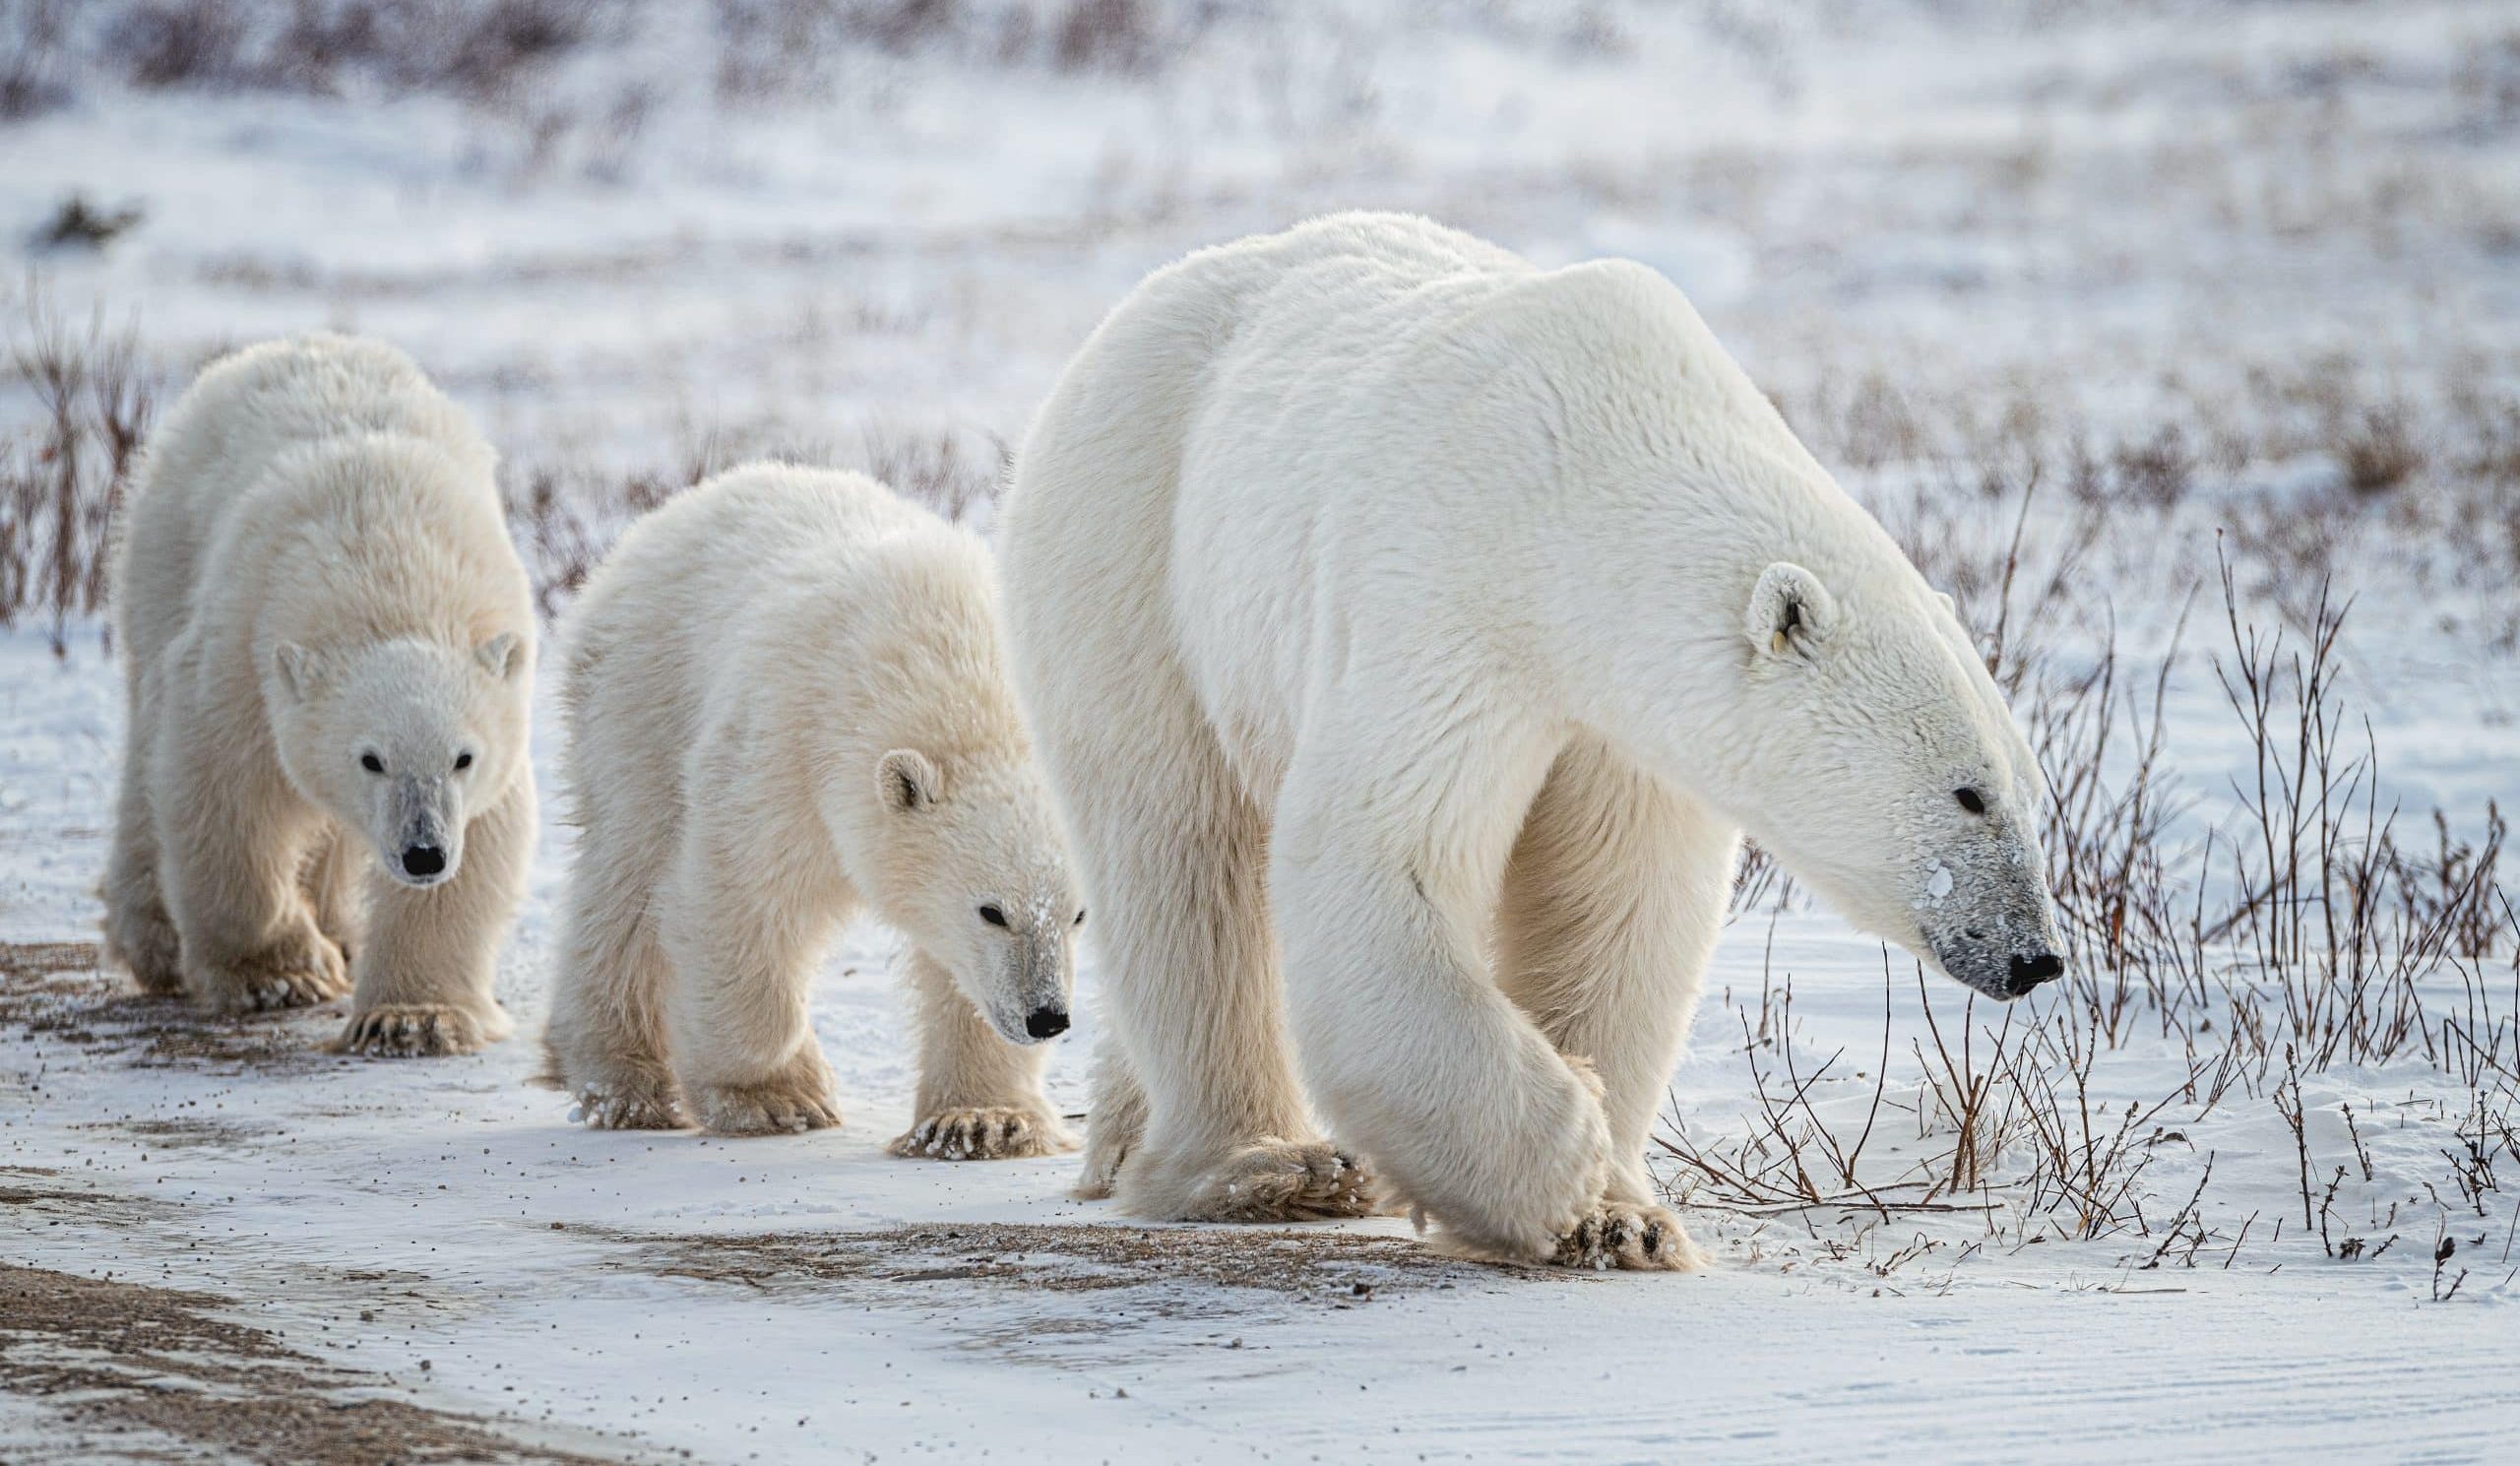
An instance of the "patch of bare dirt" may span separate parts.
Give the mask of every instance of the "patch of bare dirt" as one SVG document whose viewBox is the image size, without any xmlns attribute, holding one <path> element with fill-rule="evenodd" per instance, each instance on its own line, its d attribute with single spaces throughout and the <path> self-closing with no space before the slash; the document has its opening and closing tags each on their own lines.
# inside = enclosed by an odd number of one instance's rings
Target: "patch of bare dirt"
<svg viewBox="0 0 2520 1466">
<path fill-rule="evenodd" d="M 1441 1256 L 1415 1240 L 1330 1231 L 973 1223 L 828 1234 L 684 1235 L 609 1234 L 641 1244 L 644 1269 L 662 1274 L 753 1286 L 882 1286 L 900 1298 L 902 1285 L 972 1283 L 1049 1293 L 1126 1292 L 1113 1303 L 1138 1305 L 1155 1316 L 1179 1316 L 1222 1290 L 1273 1294 L 1290 1301 L 1341 1307 L 1411 1291 L 1564 1280 L 1568 1275 L 1548 1270 L 1475 1264 Z"/>
<path fill-rule="evenodd" d="M 226 1072 L 311 1065 L 318 1059 L 315 1037 L 297 1030 L 295 1014 L 230 1018 L 201 1013 L 180 999 L 138 993 L 126 979 L 100 970 L 101 953 L 94 941 L 0 943 L 0 1025 L 34 1038 L 95 1051 L 129 1054 L 136 1067 L 202 1067 Z M 330 1010 L 313 1010 L 329 1024 L 339 1020 Z"/>
<path fill-rule="evenodd" d="M 55 1226 L 67 1223 L 124 1225 L 137 1221 L 151 1209 L 147 1202 L 123 1193 L 99 1188 L 94 1184 L 78 1185 L 60 1172 L 45 1168 L 0 1166 L 0 1219 L 15 1227 Z"/>
<path fill-rule="evenodd" d="M 59 1425 L 53 1441 L 23 1450 L 13 1442 L 11 1461 L 197 1460 L 208 1454 L 258 1462 L 354 1466 L 391 1462 L 482 1462 L 589 1466 L 627 1458 L 524 1438 L 503 1424 L 373 1394 L 395 1384 L 374 1372 L 332 1366 L 286 1346 L 275 1334 L 225 1316 L 234 1302 L 213 1295 L 0 1264 L 0 1388 L 48 1404 Z"/>
</svg>

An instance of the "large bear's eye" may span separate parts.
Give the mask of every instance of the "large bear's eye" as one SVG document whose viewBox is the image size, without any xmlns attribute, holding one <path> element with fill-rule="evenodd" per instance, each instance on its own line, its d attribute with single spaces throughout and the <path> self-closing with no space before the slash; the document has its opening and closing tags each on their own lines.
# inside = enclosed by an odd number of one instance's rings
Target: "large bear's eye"
<svg viewBox="0 0 2520 1466">
<path fill-rule="evenodd" d="M 361 753 L 359 761 L 362 768 L 372 774 L 382 774 L 385 768 L 384 763 L 378 755 L 372 752 Z"/>
<path fill-rule="evenodd" d="M 473 755 L 470 750 L 459 753 L 454 762 L 453 768 L 459 772 L 469 769 L 473 764 Z"/>
<path fill-rule="evenodd" d="M 1985 811 L 1985 802 L 1980 792 L 1974 788 L 1964 787 L 1954 792 L 1954 797 L 1963 808 L 1974 815 L 1983 815 Z"/>
<path fill-rule="evenodd" d="M 978 914 L 983 922 L 993 926 L 1004 927 L 1008 924 L 1005 915 L 999 907 L 993 904 L 978 907 Z"/>
<path fill-rule="evenodd" d="M 1082 925 L 1086 917 L 1086 910 L 1080 909 L 1076 914 L 1071 924 L 1078 926 Z"/>
</svg>

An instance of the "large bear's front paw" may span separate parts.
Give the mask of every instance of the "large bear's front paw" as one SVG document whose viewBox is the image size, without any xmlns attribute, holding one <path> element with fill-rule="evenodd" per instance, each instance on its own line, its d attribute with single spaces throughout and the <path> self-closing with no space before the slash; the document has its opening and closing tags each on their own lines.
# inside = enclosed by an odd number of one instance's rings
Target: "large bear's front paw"
<svg viewBox="0 0 2520 1466">
<path fill-rule="evenodd" d="M 892 1155 L 946 1160 L 985 1160 L 1030 1158 L 1063 1153 L 1075 1147 L 1074 1139 L 1054 1115 L 1030 1108 L 991 1107 L 943 1110 L 923 1116 L 888 1146 Z"/>
<path fill-rule="evenodd" d="M 473 1009 L 442 1004 L 382 1004 L 352 1015 L 341 1036 L 331 1046 L 335 1052 L 384 1057 L 451 1056 L 472 1052 L 503 1036 L 508 1029 L 503 1014 L 485 1015 Z"/>
<path fill-rule="evenodd" d="M 699 1121 L 712 1132 L 730 1135 L 796 1133 L 839 1125 L 843 1118 L 831 1091 L 830 1075 L 818 1063 L 810 1075 L 787 1076 L 752 1085 L 693 1085 L 689 1094 Z"/>
<path fill-rule="evenodd" d="M 350 990 L 346 965 L 340 949 L 310 924 L 261 952 L 222 963 L 206 964 L 188 985 L 198 1003 L 219 1013 L 239 1014 L 311 1006 L 340 998 Z"/>
<path fill-rule="evenodd" d="M 1692 1271 L 1702 1268 L 1707 1260 L 1671 1212 L 1659 1206 L 1605 1199 L 1559 1239 L 1548 1260 L 1556 1265 L 1595 1269 Z"/>
<path fill-rule="evenodd" d="M 1139 1199 L 1137 1208 L 1180 1220 L 1245 1223 L 1321 1220 L 1371 1215 L 1376 1210 L 1371 1179 L 1356 1160 L 1324 1141 L 1264 1140 L 1239 1147 L 1204 1166 L 1177 1186 L 1167 1185 L 1162 1168 L 1148 1166 L 1142 1155 L 1122 1175 L 1123 1191 Z"/>
</svg>

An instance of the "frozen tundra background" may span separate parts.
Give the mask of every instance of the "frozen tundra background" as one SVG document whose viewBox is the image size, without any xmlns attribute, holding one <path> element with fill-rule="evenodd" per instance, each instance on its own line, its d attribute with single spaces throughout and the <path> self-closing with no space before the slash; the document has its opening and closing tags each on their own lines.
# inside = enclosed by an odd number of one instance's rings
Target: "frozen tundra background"
<svg viewBox="0 0 2520 1466">
<path fill-rule="evenodd" d="M 2520 6 L 1997 3 L 1154 3 L 1150 0 L 0 3 L 0 231 L 26 261 L 0 287 L 0 1459 L 981 1459 L 1912 1458 L 2338 1456 L 2460 1461 L 2508 1453 L 2520 1346 L 2520 929 L 2499 859 L 2520 737 Z M 1564 1276 L 1440 1262 L 1392 1220 L 1281 1234 L 1137 1226 L 1064 1197 L 1074 1159 L 976 1167 L 888 1159 L 914 1079 L 887 932 L 852 929 L 816 992 L 847 1126 L 791 1141 L 580 1132 L 522 1041 L 459 1061 L 386 1065 L 320 1052 L 340 1014 L 208 1023 L 95 971 L 94 920 L 122 709 L 97 570 L 116 482 L 153 411 L 219 350 L 306 326 L 376 332 L 410 349 L 501 445 L 512 523 L 549 610 L 637 509 L 754 452 L 870 470 L 985 528 L 1004 451 L 1064 357 L 1138 276 L 1189 248 L 1344 207 L 1416 208 L 1548 263 L 1626 254 L 1676 280 L 1816 451 L 1958 598 L 2057 785 L 2046 834 L 2075 976 L 2001 1013 L 1847 932 L 1754 859 L 1656 1141 L 1655 1172 L 1720 1260 L 1699 1277 Z M 549 827 L 500 990 L 531 1034 L 543 1011 L 567 829 Z M 1052 1100 L 1079 1111 L 1094 1016 L 1085 1014 L 1051 1065 Z"/>
</svg>

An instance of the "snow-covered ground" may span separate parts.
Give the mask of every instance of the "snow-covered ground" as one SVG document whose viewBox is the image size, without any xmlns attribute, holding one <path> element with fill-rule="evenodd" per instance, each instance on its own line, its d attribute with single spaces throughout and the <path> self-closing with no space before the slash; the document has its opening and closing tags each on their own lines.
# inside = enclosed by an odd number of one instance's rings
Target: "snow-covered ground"
<svg viewBox="0 0 2520 1466">
<path fill-rule="evenodd" d="M 2520 6 L 1976 3 L 1118 6 L 1143 23 L 1061 60 L 1069 4 L 970 4 L 879 46 L 866 28 L 895 7 L 728 3 L 598 8 L 583 41 L 495 95 L 391 85 L 350 64 L 328 96 L 208 79 L 138 88 L 121 43 L 83 31 L 41 70 L 47 104 L 0 123 L 0 236 L 30 238 L 73 193 L 143 218 L 102 249 L 42 248 L 0 305 L 131 329 L 161 397 L 220 347 L 309 325 L 369 330 L 411 348 L 501 443 L 528 550 L 554 590 L 638 501 L 755 451 L 877 466 L 985 514 L 998 453 L 1092 323 L 1141 273 L 1187 248 L 1339 207 L 1418 208 L 1549 261 L 1624 253 L 1670 273 L 1814 445 L 2020 658 L 2025 715 L 2068 722 L 2066 687 L 2114 642 L 2137 705 L 2101 764 L 2122 790 L 2162 659 L 2163 859 L 2178 891 L 2224 887 L 2254 751 L 2216 675 L 2236 666 L 2214 576 L 2221 547 L 2243 622 L 2302 644 L 2322 570 L 2356 603 L 2337 645 L 2337 704 L 2378 749 L 2378 811 L 2426 849 L 2432 810 L 2473 845 L 2520 790 Z M 2286 1061 L 2233 1034 L 2248 954 L 2222 940 L 2194 1000 L 2138 998 L 2109 1043 L 2053 988 L 2002 1022 L 1806 906 L 1750 902 L 1727 933 L 1655 1162 L 1720 1264 L 1686 1279 L 1512 1272 L 1434 1259 L 1397 1219 L 1279 1234 L 1143 1227 L 1065 1197 L 1074 1159 L 976 1166 L 888 1159 L 913 1084 L 885 932 L 852 931 L 815 996 L 849 1122 L 794 1140 L 585 1133 L 531 1076 L 569 831 L 550 826 L 501 986 L 524 1036 L 470 1059 L 389 1065 L 321 1053 L 340 1013 L 226 1024 L 128 995 L 89 948 L 121 717 L 120 672 L 93 620 L 73 618 L 58 658 L 37 615 L 0 641 L 0 1459 L 1340 1459 L 2492 1458 L 2508 1453 L 2520 1358 L 2514 939 L 2415 975 L 2427 1037 L 2381 1058 Z M 1953 1067 L 1984 1093 L 1983 1176 L 1953 1186 Z M 1053 1061 L 1053 1095 L 1081 1112 L 1094 973 Z M 39 433 L 29 382 L 0 369 L 0 465 Z M 2018 517 L 2025 546 L 2008 616 L 1998 575 Z M 735 35 L 733 19 L 845 18 Z M 70 8 L 76 32 L 137 7 Z"/>
</svg>

